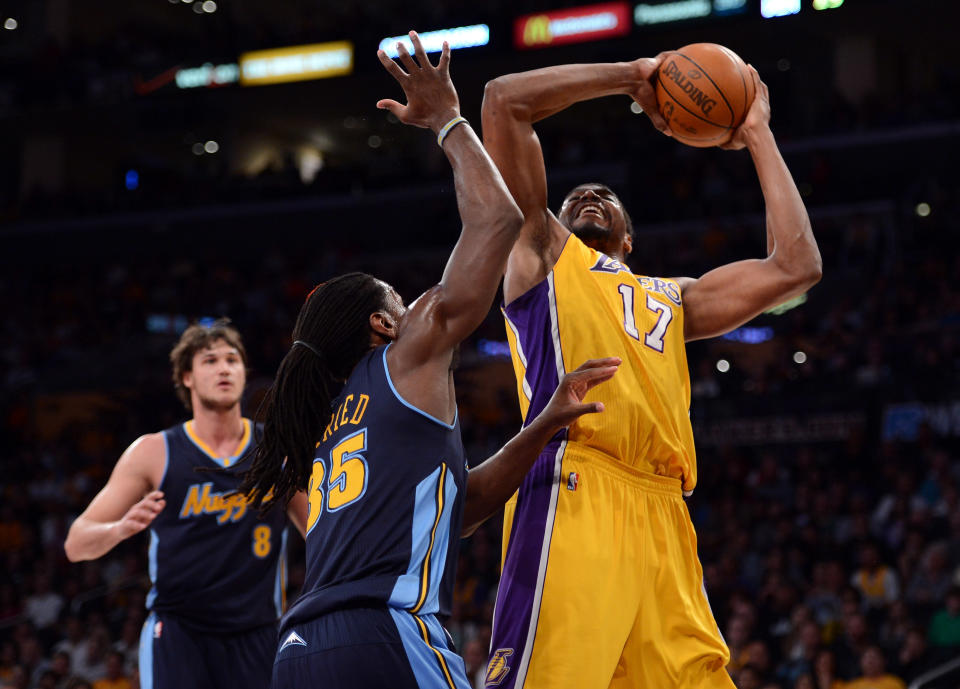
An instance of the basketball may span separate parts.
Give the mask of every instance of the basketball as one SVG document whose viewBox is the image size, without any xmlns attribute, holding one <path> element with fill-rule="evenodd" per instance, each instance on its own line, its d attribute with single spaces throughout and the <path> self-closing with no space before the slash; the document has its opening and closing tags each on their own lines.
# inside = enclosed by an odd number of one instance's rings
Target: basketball
<svg viewBox="0 0 960 689">
<path fill-rule="evenodd" d="M 656 81 L 656 92 L 659 110 L 668 123 L 674 138 L 685 144 L 696 147 L 708 147 L 724 144 L 730 139 L 734 131 L 743 121 L 755 95 L 755 86 L 747 66 L 739 56 L 723 46 L 712 43 L 694 43 L 669 52 L 659 69 Z"/>
</svg>

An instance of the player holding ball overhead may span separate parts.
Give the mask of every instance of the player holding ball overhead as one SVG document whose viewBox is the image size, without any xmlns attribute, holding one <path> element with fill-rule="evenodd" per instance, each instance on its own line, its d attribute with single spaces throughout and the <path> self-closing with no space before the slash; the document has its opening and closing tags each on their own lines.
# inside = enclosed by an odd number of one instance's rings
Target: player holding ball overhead
<svg viewBox="0 0 960 689">
<path fill-rule="evenodd" d="M 623 359 L 618 376 L 587 398 L 606 403 L 606 414 L 581 417 L 546 447 L 505 510 L 503 572 L 497 598 L 486 686 L 504 689 L 539 688 L 667 687 L 684 689 L 734 686 L 724 667 L 730 657 L 707 600 L 693 527 L 683 498 L 697 486 L 697 468 L 689 413 L 690 389 L 684 342 L 725 334 L 773 306 L 807 290 L 821 278 L 821 260 L 804 205 L 771 132 L 768 90 L 754 69 L 745 67 L 742 83 L 727 52 L 707 65 L 690 65 L 703 55 L 685 49 L 624 63 L 563 65 L 503 76 L 487 84 L 482 112 L 484 143 L 523 214 L 525 223 L 508 259 L 504 285 L 504 311 L 525 425 L 538 416 L 562 376 L 583 360 L 603 355 Z M 589 181 L 570 191 L 556 215 L 549 209 L 544 158 L 533 124 L 581 101 L 620 93 L 638 100 L 657 128 L 685 143 L 749 149 L 766 205 L 767 255 L 721 266 L 699 277 L 656 278 L 634 273 L 625 263 L 635 246 L 631 220 L 619 198 L 605 185 Z M 678 112 L 682 103 L 712 122 L 702 132 Z M 723 72 L 738 87 L 746 115 L 739 122 Z M 673 112 L 658 110 L 657 84 L 669 89 Z"/>
</svg>

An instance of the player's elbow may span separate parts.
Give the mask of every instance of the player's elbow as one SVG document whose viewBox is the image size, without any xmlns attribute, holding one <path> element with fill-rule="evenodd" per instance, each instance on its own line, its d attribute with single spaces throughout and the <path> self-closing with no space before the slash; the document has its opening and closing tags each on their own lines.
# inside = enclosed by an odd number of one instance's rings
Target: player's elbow
<svg viewBox="0 0 960 689">
<path fill-rule="evenodd" d="M 64 549 L 67 560 L 73 563 L 79 562 L 85 559 L 80 552 L 72 532 L 69 532 L 64 544 Z"/>
<path fill-rule="evenodd" d="M 488 121 L 492 118 L 498 118 L 507 115 L 515 118 L 519 117 L 514 91 L 511 85 L 510 75 L 505 75 L 487 82 L 485 86 L 481 112 L 483 121 Z"/>
</svg>

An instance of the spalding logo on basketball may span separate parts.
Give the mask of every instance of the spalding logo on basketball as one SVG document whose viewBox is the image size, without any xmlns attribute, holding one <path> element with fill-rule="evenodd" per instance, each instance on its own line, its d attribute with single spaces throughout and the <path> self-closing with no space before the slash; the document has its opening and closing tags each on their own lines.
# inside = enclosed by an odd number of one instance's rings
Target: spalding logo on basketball
<svg viewBox="0 0 960 689">
<path fill-rule="evenodd" d="M 735 53 L 720 45 L 709 43 L 698 43 L 689 45 L 669 53 L 659 69 L 656 80 L 656 92 L 660 111 L 666 120 L 676 139 L 691 146 L 706 147 L 726 143 L 744 119 L 755 95 L 755 86 L 746 65 Z"/>
</svg>

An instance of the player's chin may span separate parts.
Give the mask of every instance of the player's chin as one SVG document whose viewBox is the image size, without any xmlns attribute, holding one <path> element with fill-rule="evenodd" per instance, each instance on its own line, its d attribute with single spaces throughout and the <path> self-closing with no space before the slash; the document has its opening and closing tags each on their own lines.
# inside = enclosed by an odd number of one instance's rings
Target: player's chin
<svg viewBox="0 0 960 689">
<path fill-rule="evenodd" d="M 203 406 L 212 411 L 228 411 L 240 403 L 241 395 L 231 391 L 219 391 L 209 396 L 203 397 L 200 400 Z"/>
<path fill-rule="evenodd" d="M 580 239 L 586 241 L 596 239 L 604 239 L 609 237 L 611 231 L 608 226 L 588 220 L 581 220 L 573 222 L 569 229 Z"/>
</svg>

